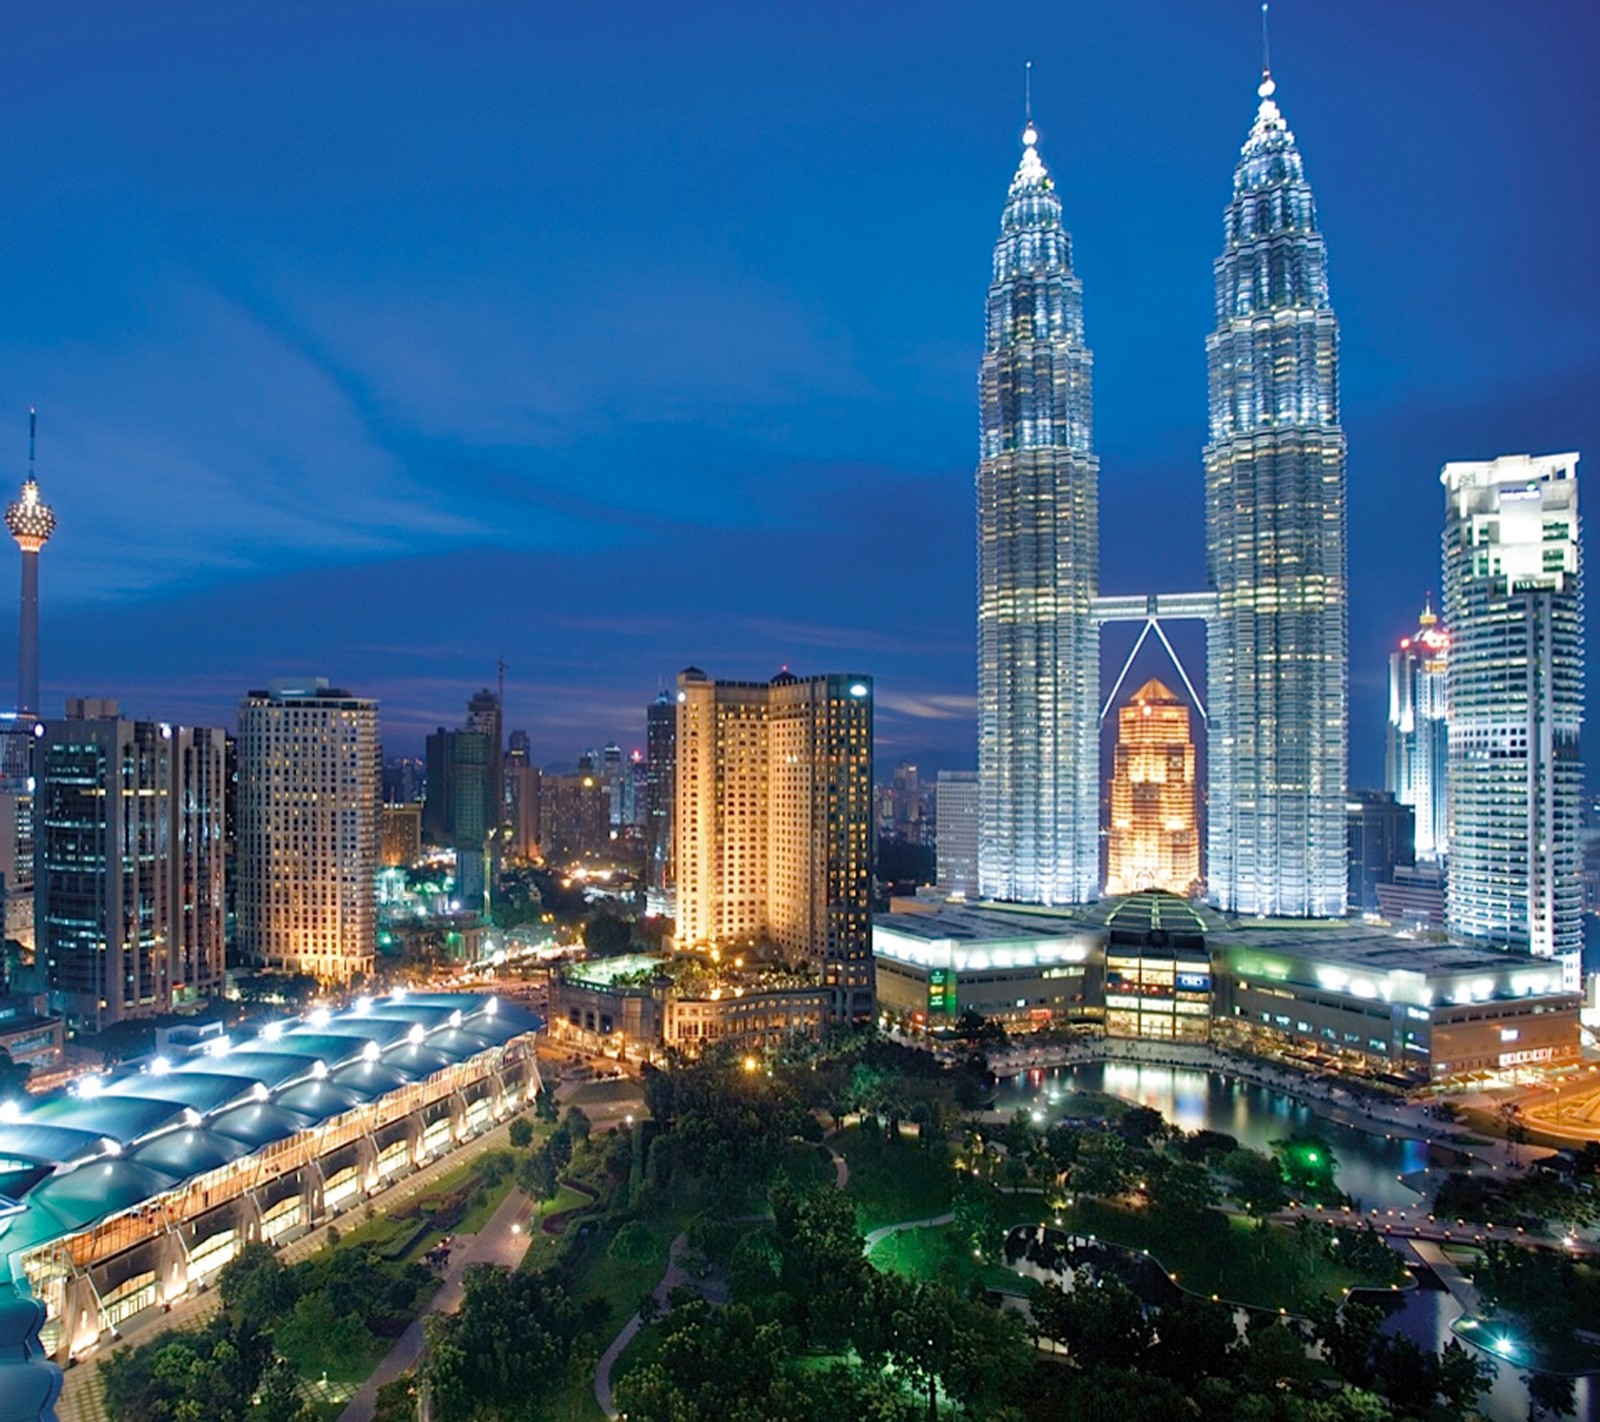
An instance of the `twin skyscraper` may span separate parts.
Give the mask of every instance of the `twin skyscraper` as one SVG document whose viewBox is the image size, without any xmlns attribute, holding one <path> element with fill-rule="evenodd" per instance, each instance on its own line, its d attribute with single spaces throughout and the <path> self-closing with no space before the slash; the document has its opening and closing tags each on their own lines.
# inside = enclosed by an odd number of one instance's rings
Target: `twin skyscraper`
<svg viewBox="0 0 1600 1422">
<path fill-rule="evenodd" d="M 1347 544 L 1345 438 L 1338 419 L 1338 327 L 1328 296 L 1324 245 L 1295 139 L 1276 104 L 1271 71 L 1263 72 L 1257 114 L 1237 163 L 1222 252 L 1215 263 L 1216 327 L 1208 339 L 1210 435 L 1204 451 L 1208 591 L 1101 597 L 1098 561 L 1098 462 L 1092 444 L 1092 354 L 1084 338 L 1081 282 L 1073 270 L 1071 241 L 1030 120 L 996 246 L 980 378 L 981 456 L 977 474 L 979 551 L 979 891 L 985 898 L 1050 905 L 1088 902 L 1100 896 L 1100 628 L 1107 623 L 1197 619 L 1207 623 L 1208 897 L 1226 913 L 1297 917 L 1341 916 L 1346 908 Z"/>
</svg>

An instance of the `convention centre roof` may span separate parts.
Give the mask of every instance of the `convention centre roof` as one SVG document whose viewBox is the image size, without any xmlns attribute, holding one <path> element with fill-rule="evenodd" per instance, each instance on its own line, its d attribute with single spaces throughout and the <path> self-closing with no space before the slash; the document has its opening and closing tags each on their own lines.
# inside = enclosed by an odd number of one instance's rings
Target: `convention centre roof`
<svg viewBox="0 0 1600 1422">
<path fill-rule="evenodd" d="M 360 998 L 351 1006 L 268 1023 L 239 1040 L 213 1035 L 180 1060 L 157 1057 L 107 1075 L 82 1078 L 70 1088 L 21 1103 L 0 1103 L 0 1262 L 47 1241 L 71 1235 L 244 1156 L 542 1027 L 539 1017 L 487 995 L 397 993 L 386 998 Z"/>
</svg>

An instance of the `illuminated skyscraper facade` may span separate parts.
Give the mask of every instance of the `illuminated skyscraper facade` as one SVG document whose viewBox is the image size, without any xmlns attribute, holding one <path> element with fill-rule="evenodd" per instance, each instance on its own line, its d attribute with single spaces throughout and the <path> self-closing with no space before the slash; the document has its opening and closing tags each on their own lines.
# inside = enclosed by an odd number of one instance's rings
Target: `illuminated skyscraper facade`
<svg viewBox="0 0 1600 1422">
<path fill-rule="evenodd" d="M 1431 608 L 1425 607 L 1415 633 L 1403 638 L 1389 659 L 1390 701 L 1387 728 L 1385 789 L 1415 813 L 1415 859 L 1427 862 L 1443 859 L 1448 853 L 1447 772 L 1448 748 L 1447 665 L 1450 639 Z"/>
<path fill-rule="evenodd" d="M 1158 679 L 1146 682 L 1120 710 L 1110 797 L 1110 828 L 1106 892 L 1112 896 L 1156 889 L 1187 896 L 1197 891 L 1200 877 L 1199 840 L 1196 818 L 1195 754 L 1188 707 Z"/>
<path fill-rule="evenodd" d="M 1538 457 L 1519 455 L 1443 466 L 1447 518 L 1443 539 L 1444 615 L 1453 636 L 1448 666 L 1450 854 L 1446 901 L 1447 928 L 1453 935 L 1562 959 L 1568 989 L 1577 990 L 1581 936 L 1580 813 L 1583 779 L 1579 745 L 1585 683 L 1576 453 Z"/>
<path fill-rule="evenodd" d="M 872 679 L 848 673 L 799 678 L 785 672 L 767 682 L 714 681 L 694 667 L 677 677 L 673 821 L 677 943 L 681 948 L 742 952 L 768 945 L 790 960 L 808 963 L 831 991 L 835 1018 L 849 1021 L 870 1020 L 875 1001 L 870 908 L 872 797 Z"/>
<path fill-rule="evenodd" d="M 1215 263 L 1216 329 L 1207 339 L 1210 425 L 1205 462 L 1208 573 L 1218 603 L 1208 628 L 1209 738 L 1208 893 L 1218 907 L 1237 913 L 1317 917 L 1342 915 L 1346 905 L 1347 593 L 1345 438 L 1339 423 L 1338 326 L 1329 302 L 1323 241 L 1296 142 L 1273 99 L 1274 84 L 1265 76 L 1256 119 L 1241 153 L 1225 218 L 1225 248 Z"/>
<path fill-rule="evenodd" d="M 979 544 L 979 891 L 988 898 L 1050 905 L 1090 901 L 1099 891 L 1098 632 L 1091 610 L 1097 583 L 1098 466 L 1091 445 L 1092 356 L 1084 341 L 1082 292 L 1056 192 L 1037 151 L 1037 133 L 1030 121 L 1023 136 L 1024 154 L 1011 184 L 993 262 L 980 381 L 980 460 L 976 477 Z"/>
<path fill-rule="evenodd" d="M 239 948 L 245 960 L 273 969 L 311 975 L 324 982 L 341 983 L 373 971 L 376 949 L 376 877 L 380 841 L 381 767 L 377 703 L 330 687 L 324 678 L 308 682 L 274 681 L 268 689 L 248 692 L 239 709 L 238 879 Z"/>
</svg>

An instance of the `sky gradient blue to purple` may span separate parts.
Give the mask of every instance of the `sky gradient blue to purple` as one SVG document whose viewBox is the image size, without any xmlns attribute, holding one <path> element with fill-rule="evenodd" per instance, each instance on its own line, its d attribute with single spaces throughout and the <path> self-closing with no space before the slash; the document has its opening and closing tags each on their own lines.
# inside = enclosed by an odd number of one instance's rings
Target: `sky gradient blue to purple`
<svg viewBox="0 0 1600 1422">
<path fill-rule="evenodd" d="M 315 671 L 383 700 L 386 745 L 410 753 L 507 659 L 509 726 L 527 726 L 540 762 L 610 739 L 642 743 L 644 702 L 690 661 L 720 676 L 853 668 L 879 677 L 879 760 L 973 765 L 975 383 L 990 253 L 1019 144 L 1022 64 L 1032 58 L 1042 153 L 1063 193 L 1096 361 L 1096 444 L 1102 460 L 1102 587 L 1111 592 L 1204 586 L 1201 468 L 1211 277 L 1234 160 L 1254 111 L 1259 64 L 1256 4 L 663 6 L 398 3 L 13 6 L 0 67 L 0 468 L 22 476 L 28 402 L 41 406 L 40 481 L 61 522 L 43 565 L 45 698 L 110 693 L 140 716 L 232 723 L 238 694 L 274 675 Z M 1352 783 L 1379 781 L 1386 651 L 1437 584 L 1441 462 L 1579 448 L 1586 490 L 1600 471 L 1600 162 L 1600 10 L 1591 4 L 1295 2 L 1273 12 L 1273 67 L 1317 197 L 1342 332 L 1344 419 L 1350 441 Z M 14 666 L 14 561 L 0 586 L 0 665 Z M 1108 683 L 1132 635 L 1107 637 Z"/>
</svg>

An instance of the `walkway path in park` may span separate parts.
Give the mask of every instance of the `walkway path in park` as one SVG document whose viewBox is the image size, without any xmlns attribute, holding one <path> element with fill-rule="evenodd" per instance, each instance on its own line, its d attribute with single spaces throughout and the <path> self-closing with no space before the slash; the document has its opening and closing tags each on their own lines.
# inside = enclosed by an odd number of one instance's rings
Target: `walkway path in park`
<svg viewBox="0 0 1600 1422">
<path fill-rule="evenodd" d="M 594 1393 L 598 1404 L 608 1418 L 615 1418 L 619 1415 L 614 1403 L 611 1375 L 616 1361 L 631 1343 L 643 1325 L 642 1317 L 636 1311 L 598 1360 L 594 1377 Z M 670 1243 L 667 1269 L 651 1294 L 659 1305 L 664 1305 L 673 1289 L 690 1284 L 690 1276 L 682 1263 L 681 1254 L 687 1247 L 686 1233 L 679 1233 Z M 340 1422 L 350 1422 L 347 1417 Z"/>
<path fill-rule="evenodd" d="M 416 1364 L 423 1347 L 423 1319 L 427 1314 L 456 1311 L 462 1301 L 465 1271 L 477 1264 L 494 1264 L 516 1269 L 529 1245 L 529 1233 L 522 1225 L 530 1200 L 521 1190 L 513 1188 L 478 1234 L 457 1236 L 453 1243 L 449 1265 L 424 1314 L 413 1321 L 364 1384 L 355 1392 L 339 1417 L 339 1422 L 371 1422 L 378 1390 Z"/>
<path fill-rule="evenodd" d="M 864 1250 L 869 1253 L 884 1239 L 894 1234 L 915 1229 L 936 1227 L 954 1222 L 954 1212 L 946 1212 L 936 1216 L 889 1224 L 870 1231 L 864 1238 Z"/>
</svg>

